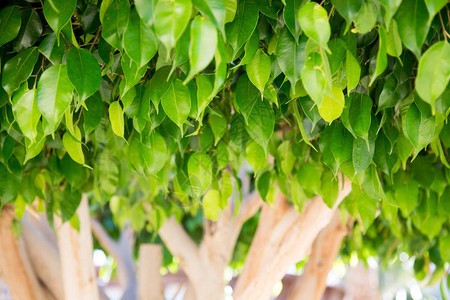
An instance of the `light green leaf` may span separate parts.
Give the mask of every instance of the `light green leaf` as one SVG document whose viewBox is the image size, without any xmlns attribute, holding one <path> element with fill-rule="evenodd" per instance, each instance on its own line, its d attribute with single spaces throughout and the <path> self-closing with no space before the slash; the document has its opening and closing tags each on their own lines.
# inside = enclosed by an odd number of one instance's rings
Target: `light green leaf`
<svg viewBox="0 0 450 300">
<path fill-rule="evenodd" d="M 254 171 L 255 176 L 257 177 L 267 164 L 267 160 L 265 152 L 263 148 L 257 143 L 253 141 L 251 141 L 247 146 L 245 150 L 245 156 L 249 164 L 252 168 Z"/>
<path fill-rule="evenodd" d="M 389 30 L 386 34 L 386 46 L 387 54 L 388 54 L 395 57 L 399 57 L 402 53 L 403 49 L 401 39 L 398 30 L 397 22 L 394 20 L 392 20 Z"/>
<path fill-rule="evenodd" d="M 379 37 L 378 50 L 376 60 L 376 65 L 373 74 L 371 74 L 371 79 L 369 85 L 370 86 L 371 86 L 377 77 L 383 73 L 387 66 L 387 60 L 386 39 L 386 35 L 385 30 L 381 27 L 379 27 L 378 34 L 379 32 Z"/>
<path fill-rule="evenodd" d="M 123 138 L 124 136 L 124 119 L 122 107 L 120 105 L 119 101 L 115 101 L 110 104 L 108 111 L 109 113 L 109 118 L 111 123 L 111 127 L 114 133 L 118 136 Z"/>
<path fill-rule="evenodd" d="M 197 88 L 197 114 L 196 118 L 199 118 L 207 107 L 212 99 L 211 95 L 213 88 L 212 75 L 207 75 L 201 74 L 199 75 L 198 75 L 196 80 Z"/>
<path fill-rule="evenodd" d="M 215 76 L 214 87 L 210 97 L 214 97 L 217 94 L 224 84 L 227 76 L 227 64 L 225 51 L 225 47 L 222 41 L 218 41 L 217 50 L 216 48 L 215 57 L 215 63 L 216 67 L 215 72 Z"/>
<path fill-rule="evenodd" d="M 147 69 L 147 67 L 145 64 L 143 67 L 139 68 L 137 64 L 133 61 L 132 61 L 130 57 L 124 53 L 122 56 L 121 63 L 122 69 L 124 73 L 125 77 L 125 82 L 126 82 L 124 90 L 122 92 L 122 96 L 139 82 L 139 81 L 145 73 Z"/>
<path fill-rule="evenodd" d="M 263 97 L 264 91 L 265 86 L 268 81 L 270 76 L 271 66 L 271 60 L 262 50 L 258 50 L 253 58 L 246 67 L 248 77 L 253 84 L 257 87 L 261 94 L 261 97 Z"/>
<path fill-rule="evenodd" d="M 339 86 L 333 85 L 332 88 L 332 95 L 325 95 L 325 96 L 321 104 L 318 108 L 320 114 L 324 120 L 330 123 L 341 115 L 345 104 L 345 101 L 343 93 Z"/>
<path fill-rule="evenodd" d="M 346 62 L 347 84 L 347 94 L 350 94 L 350 91 L 354 89 L 358 84 L 360 79 L 361 69 L 360 65 L 358 61 L 351 52 L 351 51 L 347 50 L 346 57 Z"/>
<path fill-rule="evenodd" d="M 360 34 L 364 34 L 370 31 L 376 25 L 377 17 L 377 8 L 375 4 L 370 0 L 366 1 L 364 1 L 364 2 L 356 17 L 355 21 L 354 19 L 356 29 Z"/>
<path fill-rule="evenodd" d="M 144 98 L 150 98 L 155 107 L 156 111 L 158 112 L 159 103 L 162 97 L 169 87 L 173 79 L 169 76 L 170 72 L 170 67 L 162 67 L 155 72 L 152 77 L 149 83 L 145 89 Z"/>
<path fill-rule="evenodd" d="M 202 201 L 203 207 L 204 212 L 206 217 L 207 218 L 213 221 L 217 221 L 220 213 L 220 192 L 214 189 L 210 189 L 204 196 Z"/>
<path fill-rule="evenodd" d="M 431 23 L 434 17 L 448 2 L 447 0 L 425 0 L 426 5 L 429 12 L 429 23 Z"/>
<path fill-rule="evenodd" d="M 39 46 L 39 51 L 48 59 L 54 64 L 61 64 L 62 62 L 63 57 L 66 51 L 66 46 L 65 41 L 61 40 L 59 44 L 58 44 L 55 33 L 51 33 L 45 37 Z"/>
<path fill-rule="evenodd" d="M 85 159 L 84 156 L 82 149 L 82 144 L 78 141 L 81 140 L 81 134 L 80 130 L 76 125 L 74 128 L 75 137 L 73 137 L 69 131 L 65 132 L 62 140 L 64 147 L 72 159 L 76 162 L 82 165 L 86 164 L 85 163 Z"/>
<path fill-rule="evenodd" d="M 418 183 L 412 179 L 409 179 L 408 181 L 402 184 L 395 185 L 395 195 L 393 198 L 394 202 L 400 209 L 405 217 L 410 215 L 413 210 L 417 204 L 419 196 L 419 190 Z"/>
<path fill-rule="evenodd" d="M 101 71 L 100 66 L 97 60 L 88 50 L 79 48 L 73 48 L 69 50 L 66 58 L 67 66 L 67 71 L 69 78 L 76 90 L 79 97 L 78 101 L 80 104 L 99 89 L 101 82 Z"/>
<path fill-rule="evenodd" d="M 235 17 L 237 8 L 237 0 L 224 0 L 226 12 L 225 17 L 225 23 L 228 23 L 233 21 Z"/>
<path fill-rule="evenodd" d="M 61 30 L 70 20 L 75 10 L 77 2 L 76 0 L 45 0 L 43 7 L 43 12 L 48 24 L 53 30 L 58 37 Z"/>
<path fill-rule="evenodd" d="M 277 166 L 279 163 L 279 166 L 283 174 L 289 177 L 294 166 L 296 159 L 296 158 L 293 152 L 291 141 L 287 140 L 285 141 L 284 141 L 278 146 L 277 151 Z M 266 160 L 264 160 L 264 167 L 266 164 Z"/>
<path fill-rule="evenodd" d="M 415 81 L 416 90 L 422 99 L 429 103 L 434 109 L 434 102 L 444 91 L 450 80 L 450 45 L 445 40 L 431 45 L 420 59 L 417 74 Z"/>
<path fill-rule="evenodd" d="M 189 157 L 188 164 L 188 169 L 189 179 L 192 185 L 192 189 L 193 189 L 196 196 L 199 197 L 207 190 L 210 185 L 212 181 L 212 164 L 211 160 L 209 156 L 205 154 L 196 152 Z"/>
<path fill-rule="evenodd" d="M 174 79 L 170 85 L 167 90 L 161 98 L 162 107 L 169 118 L 181 129 L 184 122 L 187 118 L 189 114 L 191 106 L 191 99 L 189 89 L 178 79 Z"/>
<path fill-rule="evenodd" d="M 369 132 L 368 142 L 361 138 L 356 138 L 353 143 L 352 160 L 356 175 L 357 174 L 365 170 L 370 164 L 373 158 L 375 150 L 376 130 L 377 130 L 376 125 L 376 120 L 372 119 L 372 123 Z"/>
<path fill-rule="evenodd" d="M 192 4 L 190 0 L 175 0 L 171 1 L 158 1 L 154 11 L 154 26 L 155 32 L 159 39 L 165 47 L 168 52 L 175 47 L 176 43 L 183 33 L 188 25 L 192 9 Z"/>
<path fill-rule="evenodd" d="M 112 0 L 108 1 L 103 1 L 101 5 L 100 12 L 100 20 L 102 23 L 102 37 L 112 46 L 117 49 L 121 50 L 123 46 L 123 35 L 127 25 L 130 13 L 130 5 L 129 0 Z M 104 12 L 102 15 L 102 11 Z"/>
<path fill-rule="evenodd" d="M 392 18 L 395 14 L 402 1 L 403 0 L 377 0 L 381 5 L 384 23 L 386 27 L 390 24 L 391 24 L 391 20 Z"/>
<path fill-rule="evenodd" d="M 300 36 L 298 44 L 296 42 L 294 38 L 288 30 L 285 27 L 281 32 L 278 40 L 277 49 L 277 60 L 281 70 L 286 76 L 295 90 L 295 86 L 297 82 L 300 78 L 302 70 L 304 66 L 306 57 L 305 51 L 306 45 L 308 39 L 304 35 Z"/>
<path fill-rule="evenodd" d="M 318 53 L 311 53 L 308 57 L 302 70 L 302 82 L 305 89 L 316 104 L 316 105 L 320 107 L 325 96 L 327 85 L 327 81 L 326 77 L 325 72 L 322 67 L 322 56 Z"/>
<path fill-rule="evenodd" d="M 220 31 L 224 37 L 225 35 L 224 27 L 226 14 L 225 1 L 223 0 L 193 0 L 194 6 L 205 16 L 209 18 Z"/>
<path fill-rule="evenodd" d="M 15 119 L 24 135 L 34 142 L 37 135 L 37 128 L 41 115 L 37 107 L 36 94 L 36 90 L 30 90 L 25 93 L 17 97 L 13 96 L 13 104 L 12 108 Z"/>
<path fill-rule="evenodd" d="M 417 58 L 420 58 L 422 45 L 428 32 L 430 25 L 428 22 L 429 15 L 424 0 L 410 0 L 408 1 L 403 1 L 395 17 L 398 27 L 401 39 L 404 45 L 414 53 Z"/>
<path fill-rule="evenodd" d="M 251 138 L 261 146 L 263 147 L 267 153 L 267 146 L 270 138 L 274 130 L 275 120 L 274 113 L 270 105 L 267 100 L 257 100 L 252 110 L 248 117 L 248 122 L 247 131 Z"/>
<path fill-rule="evenodd" d="M 213 58 L 217 47 L 217 30 L 214 25 L 210 20 L 200 16 L 197 16 L 191 23 L 189 54 L 190 70 L 188 75 L 184 82 L 184 85 L 193 78 L 197 73 L 201 71 L 209 65 Z"/>
<path fill-rule="evenodd" d="M 19 8 L 11 5 L 4 8 L 0 11 L 0 47 L 12 40 L 17 36 L 20 30 L 21 24 L 21 16 Z"/>
<path fill-rule="evenodd" d="M 326 10 L 321 6 L 314 2 L 309 2 L 301 7 L 298 13 L 297 17 L 301 28 L 308 37 L 313 40 L 326 49 L 328 49 L 327 44 L 330 38 L 331 31 Z"/>
<path fill-rule="evenodd" d="M 338 197 L 339 191 L 339 183 L 337 179 L 331 170 L 327 169 L 322 175 L 320 189 L 320 194 L 322 197 L 323 202 L 329 207 L 332 208 L 334 205 Z"/>
<path fill-rule="evenodd" d="M 297 42 L 300 35 L 301 29 L 300 30 L 300 25 L 297 19 L 297 15 L 300 7 L 302 6 L 305 1 L 306 0 L 287 0 L 283 12 L 283 17 L 286 25 L 291 33 L 294 37 Z"/>
<path fill-rule="evenodd" d="M 256 27 L 259 15 L 258 4 L 257 6 L 256 0 L 241 0 L 238 4 L 237 14 L 232 22 L 226 25 L 226 34 L 229 41 L 234 50 L 233 55 L 233 59 L 240 49 L 245 43 L 249 39 Z"/>
<path fill-rule="evenodd" d="M 52 133 L 55 132 L 65 111 L 71 104 L 73 96 L 73 87 L 70 81 L 67 71 L 67 65 L 55 65 L 46 69 L 40 77 L 37 88 L 37 104 L 40 111 L 45 119 L 48 123 Z"/>
<path fill-rule="evenodd" d="M 212 111 L 209 115 L 209 123 L 213 132 L 215 142 L 214 143 L 215 147 L 216 146 L 225 133 L 228 128 L 228 124 L 226 119 L 224 115 L 220 110 L 216 109 L 212 110 Z"/>
<path fill-rule="evenodd" d="M 37 61 L 39 54 L 37 47 L 33 47 L 25 50 L 21 52 L 12 58 L 7 61 L 4 66 L 2 72 L 2 84 L 3 88 L 9 96 L 16 90 L 19 88 L 20 84 L 29 78 Z"/>
<path fill-rule="evenodd" d="M 156 53 L 159 45 L 158 40 L 155 35 L 152 29 L 145 24 L 139 17 L 135 9 L 133 8 L 130 15 L 127 26 L 125 30 L 123 38 L 124 42 L 124 48 L 129 57 L 137 64 L 139 68 L 145 66 Z"/>
<path fill-rule="evenodd" d="M 164 139 L 161 135 L 156 132 L 152 132 L 147 140 L 146 138 L 142 144 L 141 152 L 145 163 L 147 167 L 148 172 L 155 174 L 161 170 L 164 166 L 166 162 L 168 155 L 168 151 L 166 143 Z"/>
</svg>

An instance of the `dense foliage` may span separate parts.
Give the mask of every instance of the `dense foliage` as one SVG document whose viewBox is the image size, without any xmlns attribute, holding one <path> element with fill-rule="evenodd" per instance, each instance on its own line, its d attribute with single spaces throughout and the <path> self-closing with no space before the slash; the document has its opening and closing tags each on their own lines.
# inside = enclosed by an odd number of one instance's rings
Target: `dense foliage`
<svg viewBox="0 0 450 300">
<path fill-rule="evenodd" d="M 449 8 L 446 0 L 327 0 L 320 3 L 296 0 L 74 0 L 7 0 L 0 12 L 0 55 L 1 67 L 0 106 L 0 203 L 14 202 L 18 216 L 38 196 L 51 221 L 54 213 L 76 224 L 74 213 L 84 192 L 91 192 L 93 201 L 101 205 L 108 203 L 116 222 L 121 225 L 129 218 L 135 230 L 157 231 L 166 217 L 174 214 L 179 218 L 202 207 L 207 217 L 214 220 L 240 183 L 237 174 L 246 159 L 254 171 L 254 186 L 265 201 L 271 202 L 279 188 L 300 210 L 308 198 L 320 193 L 327 205 L 332 206 L 338 194 L 337 174 L 341 172 L 353 182 L 353 192 L 341 205 L 342 214 L 348 213 L 358 220 L 353 236 L 347 243 L 348 254 L 355 250 L 363 257 L 378 254 L 387 260 L 401 250 L 417 256 L 417 274 L 427 274 L 430 260 L 436 265 L 436 278 L 444 274 L 444 263 L 450 261 L 450 123 L 450 81 Z"/>
</svg>

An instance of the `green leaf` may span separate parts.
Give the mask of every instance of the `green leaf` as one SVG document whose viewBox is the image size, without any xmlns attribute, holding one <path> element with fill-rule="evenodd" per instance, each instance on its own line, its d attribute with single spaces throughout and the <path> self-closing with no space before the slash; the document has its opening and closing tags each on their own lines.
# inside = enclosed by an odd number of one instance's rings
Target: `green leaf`
<svg viewBox="0 0 450 300">
<path fill-rule="evenodd" d="M 158 110 L 159 104 L 162 97 L 169 87 L 172 81 L 170 75 L 169 77 L 170 71 L 170 67 L 162 67 L 155 72 L 152 77 L 148 85 L 146 86 L 145 91 L 144 98 L 149 97 L 153 103 L 157 112 Z"/>
<path fill-rule="evenodd" d="M 289 31 L 285 27 L 281 32 L 278 40 L 277 49 L 277 60 L 281 70 L 286 76 L 290 82 L 291 86 L 295 87 L 296 83 L 300 79 L 302 70 L 305 63 L 306 56 L 305 52 L 306 44 L 308 39 L 304 35 L 300 36 L 298 45 L 295 40 Z"/>
<path fill-rule="evenodd" d="M 215 76 L 214 87 L 210 97 L 214 97 L 217 94 L 224 84 L 227 76 L 227 64 L 225 51 L 225 47 L 222 41 L 218 41 L 218 45 L 215 54 L 215 63 L 216 67 L 215 72 Z"/>
<path fill-rule="evenodd" d="M 124 136 L 124 119 L 122 107 L 120 105 L 119 101 L 115 101 L 110 104 L 108 111 L 109 113 L 109 118 L 111 123 L 111 127 L 114 133 L 118 136 L 123 138 Z"/>
<path fill-rule="evenodd" d="M 406 114 L 405 119 L 405 131 L 406 135 L 413 145 L 415 149 L 414 155 L 414 159 L 421 150 L 427 146 L 432 140 L 434 136 L 435 128 L 435 116 L 427 116 L 420 111 L 414 101 L 410 106 Z"/>
<path fill-rule="evenodd" d="M 304 0 L 287 0 L 283 12 L 283 17 L 286 25 L 291 33 L 294 37 L 297 42 L 298 40 L 301 30 L 297 18 L 298 11 L 301 6 L 306 1 Z"/>
<path fill-rule="evenodd" d="M 297 17 L 301 28 L 308 37 L 313 40 L 326 49 L 328 49 L 327 44 L 330 38 L 331 31 L 326 10 L 321 6 L 314 2 L 309 2 L 301 7 L 298 13 Z"/>
<path fill-rule="evenodd" d="M 67 54 L 66 60 L 67 64 L 67 71 L 69 78 L 78 94 L 79 98 L 78 102 L 81 104 L 86 99 L 97 91 L 101 84 L 101 71 L 100 66 L 97 60 L 88 50 L 79 48 L 71 48 Z"/>
<path fill-rule="evenodd" d="M 194 6 L 205 16 L 209 18 L 220 31 L 224 37 L 225 35 L 224 27 L 226 14 L 225 4 L 225 0 L 193 0 Z"/>
<path fill-rule="evenodd" d="M 351 51 L 347 50 L 346 55 L 346 61 L 347 83 L 347 94 L 350 94 L 350 91 L 357 87 L 358 84 L 360 79 L 361 69 L 360 65 L 358 61 L 351 52 Z"/>
<path fill-rule="evenodd" d="M 64 147 L 72 159 L 76 162 L 82 165 L 84 165 L 85 164 L 85 160 L 84 155 L 82 149 L 82 144 L 78 141 L 81 140 L 81 134 L 80 130 L 76 125 L 74 128 L 75 137 L 70 134 L 72 133 L 68 132 L 68 131 L 64 133 L 63 140 L 62 140 Z"/>
<path fill-rule="evenodd" d="M 190 0 L 174 0 L 172 1 L 158 1 L 154 11 L 154 26 L 155 32 L 159 39 L 168 51 L 169 51 L 175 47 L 176 43 L 183 33 L 188 25 L 192 9 L 192 4 Z"/>
<path fill-rule="evenodd" d="M 262 50 L 258 50 L 253 58 L 246 67 L 248 77 L 253 84 L 257 87 L 261 94 L 261 97 L 263 97 L 264 91 L 265 86 L 268 81 L 270 76 L 271 66 L 271 60 Z"/>
<path fill-rule="evenodd" d="M 94 130 L 99 125 L 103 115 L 103 105 L 101 96 L 99 92 L 96 92 L 84 102 L 87 108 L 83 113 L 84 119 L 84 130 L 87 135 Z"/>
<path fill-rule="evenodd" d="M 109 1 L 103 1 L 101 5 L 100 12 L 100 20 L 102 23 L 102 37 L 112 46 L 117 49 L 121 50 L 123 45 L 123 37 L 125 29 L 126 29 L 130 13 L 130 5 L 129 0 L 111 0 Z M 104 12 L 102 15 L 102 11 Z"/>
<path fill-rule="evenodd" d="M 268 101 L 264 100 L 257 100 L 252 110 L 248 117 L 248 122 L 247 131 L 251 138 L 261 146 L 263 147 L 267 153 L 267 146 L 270 138 L 274 130 L 275 120 L 274 113 Z"/>
<path fill-rule="evenodd" d="M 148 140 L 144 140 L 141 150 L 142 155 L 148 171 L 150 173 L 156 174 L 158 172 L 163 168 L 166 162 L 168 155 L 168 151 L 166 143 L 164 139 L 161 135 L 156 132 L 152 132 L 149 137 Z"/>
<path fill-rule="evenodd" d="M 363 232 L 367 232 L 368 229 L 373 222 L 375 220 L 378 206 L 378 201 L 372 197 L 364 193 L 361 193 L 358 198 L 357 201 L 357 206 L 358 212 L 360 216 L 362 224 Z"/>
<path fill-rule="evenodd" d="M 321 179 L 323 170 L 321 165 L 313 162 L 301 164 L 299 169 L 296 175 L 299 182 L 303 189 L 308 192 L 314 194 L 319 194 L 321 186 Z"/>
<path fill-rule="evenodd" d="M 328 84 L 325 72 L 322 67 L 322 63 L 323 64 L 321 55 L 318 53 L 311 53 L 308 57 L 302 70 L 302 82 L 305 89 L 316 104 L 316 105 L 320 107 L 325 96 L 326 90 Z"/>
<path fill-rule="evenodd" d="M 22 180 L 21 167 L 17 160 L 13 155 L 8 161 L 6 166 L 0 161 L 0 197 L 2 200 L 2 205 L 11 201 L 15 199 Z"/>
<path fill-rule="evenodd" d="M 27 80 L 30 76 L 37 61 L 39 54 L 37 47 L 33 47 L 25 50 L 21 52 L 12 58 L 7 61 L 4 66 L 2 72 L 2 84 L 3 88 L 9 96 L 16 90 L 18 89 L 21 83 Z"/>
<path fill-rule="evenodd" d="M 124 48 L 129 57 L 137 64 L 139 68 L 145 66 L 156 53 L 159 45 L 158 40 L 154 33 L 152 29 L 145 24 L 139 17 L 135 9 L 133 8 L 130 15 L 127 26 L 125 30 L 123 38 L 124 42 Z"/>
<path fill-rule="evenodd" d="M 395 14 L 402 1 L 403 0 L 377 0 L 381 5 L 384 23 L 386 27 L 390 24 L 391 24 L 391 20 L 392 18 Z"/>
<path fill-rule="evenodd" d="M 237 14 L 232 22 L 226 25 L 226 33 L 227 37 L 234 51 L 233 58 L 234 58 L 240 49 L 250 37 L 255 29 L 258 21 L 259 13 L 258 6 L 255 0 L 241 0 L 238 4 Z"/>
<path fill-rule="evenodd" d="M 340 123 L 336 122 L 332 130 L 331 135 L 331 139 L 330 144 L 331 150 L 337 162 L 341 164 L 345 161 L 351 158 L 352 154 L 353 144 L 353 137 L 350 132 L 346 130 L 344 126 Z"/>
<path fill-rule="evenodd" d="M 60 41 L 60 43 L 58 44 L 55 33 L 50 33 L 52 34 L 47 35 L 44 39 L 39 46 L 39 51 L 49 60 L 54 64 L 61 64 L 66 51 L 66 46 L 64 41 Z"/>
<path fill-rule="evenodd" d="M 206 218 L 207 218 L 213 221 L 217 221 L 220 213 L 220 192 L 214 189 L 210 189 L 204 196 L 202 200 L 203 208 Z"/>
<path fill-rule="evenodd" d="M 409 1 L 403 1 L 395 17 L 398 27 L 401 39 L 404 45 L 414 53 L 417 58 L 420 58 L 422 45 L 425 39 L 429 29 L 428 19 L 429 15 L 424 0 L 411 0 Z"/>
<path fill-rule="evenodd" d="M 196 118 L 199 118 L 208 106 L 211 100 L 212 100 L 211 93 L 213 89 L 213 84 L 212 80 L 211 75 L 207 75 L 202 74 L 198 75 L 196 80 L 197 88 L 197 113 Z"/>
<path fill-rule="evenodd" d="M 138 11 L 139 16 L 146 26 L 151 26 L 153 23 L 154 14 L 153 10 L 155 5 L 156 0 L 135 0 L 134 2 L 136 7 L 137 13 Z"/>
<path fill-rule="evenodd" d="M 37 135 L 37 128 L 41 115 L 39 111 L 37 105 L 36 96 L 36 92 L 34 89 L 28 91 L 22 95 L 13 97 L 13 105 L 12 109 L 15 119 L 24 135 L 34 142 Z"/>
<path fill-rule="evenodd" d="M 447 0 L 425 0 L 426 5 L 429 12 L 429 23 L 431 23 L 434 17 L 448 2 Z"/>
<path fill-rule="evenodd" d="M 227 130 L 228 128 L 228 123 L 224 115 L 220 110 L 216 109 L 209 114 L 209 123 L 213 132 L 215 142 L 214 145 L 216 146 Z"/>
<path fill-rule="evenodd" d="M 189 54 L 190 70 L 188 75 L 184 82 L 184 85 L 193 78 L 197 73 L 201 71 L 209 65 L 213 58 L 217 47 L 217 31 L 214 25 L 210 20 L 200 16 L 197 16 L 192 22 L 191 24 Z"/>
<path fill-rule="evenodd" d="M 338 12 L 343 16 L 347 23 L 347 30 L 353 21 L 354 21 L 358 14 L 364 2 L 364 0 L 332 0 L 331 2 L 335 7 Z"/>
<path fill-rule="evenodd" d="M 343 39 L 339 38 L 334 38 L 329 41 L 328 46 L 331 52 L 332 53 L 327 55 L 330 66 L 330 70 L 331 74 L 335 74 L 341 66 L 345 58 L 347 49 L 347 46 Z"/>
<path fill-rule="evenodd" d="M 450 80 L 450 63 L 449 59 L 450 55 L 450 45 L 445 40 L 431 45 L 420 59 L 419 62 L 417 75 L 415 81 L 416 90 L 422 99 L 429 103 L 434 108 L 434 102 L 444 91 Z"/>
<path fill-rule="evenodd" d="M 165 112 L 170 119 L 181 129 L 184 122 L 189 115 L 190 110 L 191 106 L 191 98 L 189 90 L 179 79 L 174 79 L 164 94 L 161 99 L 162 106 Z"/>
<path fill-rule="evenodd" d="M 43 29 L 40 17 L 36 10 L 29 8 L 31 9 L 21 9 L 21 27 L 19 32 L 16 38 L 12 42 L 14 46 L 14 51 L 21 51 L 26 49 L 32 46 L 40 39 Z"/>
<path fill-rule="evenodd" d="M 60 197 L 61 200 L 60 205 L 62 221 L 64 222 L 68 221 L 72 219 L 72 217 L 76 216 L 76 211 L 78 207 L 81 202 L 81 193 L 78 191 L 70 188 L 70 186 L 66 186 L 63 193 L 62 197 Z"/>
<path fill-rule="evenodd" d="M 355 134 L 360 137 L 367 141 L 368 139 L 368 133 L 371 123 L 371 112 L 373 104 L 372 99 L 368 95 L 364 94 L 352 93 L 351 96 L 351 102 L 349 110 L 349 119 L 351 127 L 354 133 Z"/>
<path fill-rule="evenodd" d="M 124 53 L 122 56 L 121 62 L 121 66 L 125 76 L 125 83 L 126 81 L 125 87 L 122 93 L 122 95 L 136 85 L 145 73 L 147 69 L 146 65 L 140 68 L 138 66 L 134 61 L 132 61 L 130 57 Z"/>
<path fill-rule="evenodd" d="M 258 95 L 258 91 L 256 87 L 250 82 L 246 74 L 242 74 L 239 78 L 237 82 L 235 94 L 235 101 L 237 105 L 237 110 L 243 115 L 246 122 L 248 123 L 248 119 L 251 112 L 252 112 L 253 108 L 259 99 Z"/>
<path fill-rule="evenodd" d="M 372 75 L 371 73 L 371 79 L 369 85 L 370 86 L 371 86 L 377 77 L 383 73 L 387 66 L 387 60 L 386 39 L 386 34 L 383 28 L 381 27 L 380 27 L 378 32 L 379 34 L 379 38 L 378 49 L 375 66 L 375 70 L 374 71 Z"/>
<path fill-rule="evenodd" d="M 37 104 L 40 111 L 47 122 L 48 122 L 51 133 L 55 132 L 65 111 L 71 104 L 73 96 L 73 87 L 70 81 L 67 71 L 67 65 L 54 65 L 44 71 L 39 80 L 37 88 Z"/>
<path fill-rule="evenodd" d="M 58 36 L 63 27 L 69 22 L 75 10 L 77 2 L 76 0 L 48 0 L 44 2 L 43 8 L 43 12 L 48 24 L 53 30 L 56 34 Z"/>
<path fill-rule="evenodd" d="M 212 164 L 211 160 L 209 156 L 205 154 L 196 152 L 189 157 L 188 164 L 188 169 L 189 179 L 192 185 L 192 187 L 196 196 L 199 197 L 205 193 L 205 192 L 211 184 L 212 180 Z"/>
<path fill-rule="evenodd" d="M 380 199 L 384 199 L 385 197 L 384 193 L 376 168 L 374 164 L 371 164 L 368 169 L 364 172 L 364 178 L 362 184 L 363 191 L 371 197 L 378 200 Z"/>
<path fill-rule="evenodd" d="M 339 183 L 337 179 L 332 172 L 329 169 L 323 173 L 321 178 L 320 193 L 322 197 L 323 202 L 329 207 L 332 208 L 334 205 L 338 197 L 339 193 Z"/>
<path fill-rule="evenodd" d="M 255 176 L 257 177 L 267 164 L 267 160 L 264 148 L 263 148 L 257 143 L 253 141 L 249 143 L 248 144 L 245 150 L 245 155 L 248 162 L 254 171 Z"/>
<path fill-rule="evenodd" d="M 418 183 L 412 179 L 409 179 L 407 182 L 400 184 L 395 185 L 395 195 L 393 199 L 395 204 L 399 207 L 405 217 L 410 215 L 413 210 L 417 204 L 419 196 L 419 190 Z"/>
<path fill-rule="evenodd" d="M 294 166 L 296 158 L 293 152 L 291 141 L 287 140 L 285 141 L 284 141 L 278 146 L 277 151 L 277 164 L 279 163 L 280 168 L 283 174 L 289 177 Z M 266 164 L 266 160 L 264 156 L 263 164 L 264 162 L 264 167 Z"/>
<path fill-rule="evenodd" d="M 369 132 L 368 142 L 361 138 L 356 138 L 353 143 L 352 160 L 356 175 L 357 174 L 366 169 L 370 164 L 374 155 L 375 150 L 376 130 L 376 120 L 372 119 L 372 123 Z"/>
<path fill-rule="evenodd" d="M 321 104 L 318 108 L 320 114 L 324 120 L 330 123 L 341 115 L 345 104 L 344 96 L 339 86 L 333 85 L 332 88 L 332 95 L 325 95 Z"/>
<path fill-rule="evenodd" d="M 358 30 L 360 34 L 364 34 L 370 31 L 376 25 L 377 17 L 377 8 L 375 4 L 370 0 L 368 1 L 364 1 L 364 2 L 361 8 L 354 21 L 356 26 L 355 25 L 357 32 Z"/>
<path fill-rule="evenodd" d="M 0 47 L 14 39 L 18 35 L 21 25 L 21 19 L 20 10 L 15 6 L 7 6 L 0 11 Z"/>
<path fill-rule="evenodd" d="M 392 20 L 389 30 L 386 34 L 386 48 L 387 54 L 388 54 L 395 57 L 400 57 L 400 54 L 401 56 L 403 50 L 402 43 L 398 30 L 397 22 L 394 20 Z"/>
</svg>

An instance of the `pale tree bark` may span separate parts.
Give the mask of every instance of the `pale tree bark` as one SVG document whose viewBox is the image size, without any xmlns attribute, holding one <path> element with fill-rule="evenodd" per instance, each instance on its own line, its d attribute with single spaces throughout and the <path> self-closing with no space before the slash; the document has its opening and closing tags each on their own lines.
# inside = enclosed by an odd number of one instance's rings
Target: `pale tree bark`
<svg viewBox="0 0 450 300">
<path fill-rule="evenodd" d="M 87 196 L 83 194 L 81 203 L 77 210 L 77 214 L 80 222 L 80 229 L 78 233 L 68 222 L 62 224 L 58 224 L 56 229 L 61 260 L 62 274 L 62 278 L 64 289 L 64 299 L 69 300 L 87 299 L 94 300 L 99 299 L 99 293 L 96 281 L 95 271 L 92 260 L 93 246 L 89 213 L 89 206 Z"/>
<path fill-rule="evenodd" d="M 138 287 L 133 257 L 133 249 L 135 240 L 133 231 L 128 223 L 125 225 L 120 234 L 119 240 L 117 242 L 113 240 L 103 228 L 99 221 L 91 217 L 91 227 L 94 235 L 103 247 L 115 260 L 117 264 L 117 274 L 119 282 L 124 291 L 122 297 L 124 299 L 137 299 L 137 291 Z"/>
<path fill-rule="evenodd" d="M 329 209 L 319 195 L 307 202 L 301 214 L 297 212 L 293 206 L 288 204 L 284 195 L 280 193 L 275 200 L 273 207 L 265 203 L 263 206 L 257 230 L 244 265 L 244 268 L 238 280 L 234 294 L 235 299 L 241 300 L 252 299 L 270 299 L 274 285 L 282 279 L 288 267 L 305 258 L 309 251 L 314 240 L 320 231 L 329 223 L 334 212 L 339 204 L 351 192 L 351 182 L 345 179 L 334 207 Z"/>
<path fill-rule="evenodd" d="M 138 273 L 139 291 L 139 300 L 164 300 L 164 290 L 163 286 L 162 277 L 160 271 L 162 264 L 162 246 L 154 244 L 142 244 L 139 248 L 139 264 L 137 268 Z"/>
<path fill-rule="evenodd" d="M 347 292 L 345 298 L 347 300 L 358 300 L 362 299 L 367 300 L 380 300 L 381 298 L 379 291 L 378 271 L 373 268 L 367 268 L 360 262 L 357 266 L 349 269 L 347 277 Z"/>
<path fill-rule="evenodd" d="M 326 288 L 326 283 L 328 275 L 339 252 L 341 245 L 343 239 L 347 233 L 347 228 L 346 224 L 342 224 L 338 209 L 334 213 L 330 222 L 319 234 L 315 240 L 312 247 L 310 256 L 305 266 L 303 274 L 295 281 L 288 294 L 287 299 L 290 300 L 320 300 Z"/>
<path fill-rule="evenodd" d="M 220 213 L 218 220 L 214 222 L 205 218 L 204 221 L 204 234 L 202 244 L 197 246 L 173 216 L 167 219 L 159 231 L 160 236 L 170 251 L 179 261 L 182 268 L 189 279 L 189 285 L 190 295 L 194 294 L 196 300 L 222 299 L 224 291 L 224 280 L 223 276 L 225 268 L 231 259 L 236 241 L 237 241 L 242 226 L 246 220 L 255 214 L 260 207 L 262 202 L 260 196 L 256 191 L 247 195 L 248 185 L 244 183 L 243 193 L 244 197 L 239 210 L 236 216 L 234 215 L 235 207 L 233 201 L 234 197 L 229 201 L 229 205 Z"/>
<path fill-rule="evenodd" d="M 4 280 L 8 286 L 11 294 L 14 299 L 23 300 L 35 300 L 45 299 L 42 291 L 40 291 L 39 283 L 33 273 L 31 265 L 28 264 L 28 258 L 24 258 L 25 251 L 23 249 L 23 241 L 16 239 L 11 229 L 12 224 L 15 216 L 13 208 L 8 204 L 6 204 L 1 212 L 0 219 L 0 267 L 2 271 L 2 275 Z"/>
</svg>

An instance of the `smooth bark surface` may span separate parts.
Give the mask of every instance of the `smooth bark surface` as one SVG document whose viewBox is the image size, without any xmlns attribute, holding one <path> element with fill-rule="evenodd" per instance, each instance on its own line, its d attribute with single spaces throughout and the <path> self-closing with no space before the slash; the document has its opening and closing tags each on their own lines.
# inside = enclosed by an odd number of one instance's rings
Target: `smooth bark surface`
<svg viewBox="0 0 450 300">
<path fill-rule="evenodd" d="M 139 264 L 137 270 L 139 291 L 138 295 L 140 300 L 164 300 L 164 288 L 160 271 L 162 264 L 162 246 L 154 244 L 142 244 L 139 248 Z"/>
</svg>

